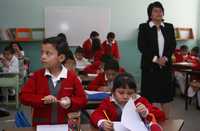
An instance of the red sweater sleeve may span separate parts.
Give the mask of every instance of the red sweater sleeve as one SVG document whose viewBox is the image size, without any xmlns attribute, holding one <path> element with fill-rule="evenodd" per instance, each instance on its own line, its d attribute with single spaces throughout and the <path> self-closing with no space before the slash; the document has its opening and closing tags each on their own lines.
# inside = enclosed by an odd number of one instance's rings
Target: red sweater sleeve
<svg viewBox="0 0 200 131">
<path fill-rule="evenodd" d="M 43 101 L 41 99 L 45 96 L 41 94 L 37 94 L 35 93 L 36 91 L 36 87 L 37 89 L 36 84 L 37 77 L 34 73 L 24 85 L 21 90 L 20 95 L 19 93 L 19 98 L 22 104 L 34 107 L 39 107 L 46 106 L 48 105 L 43 104 Z"/>
<path fill-rule="evenodd" d="M 115 40 L 115 42 L 112 46 L 112 51 L 113 57 L 117 59 L 118 61 L 120 58 L 120 56 L 118 44 Z"/>
<path fill-rule="evenodd" d="M 71 98 L 71 105 L 70 110 L 72 111 L 76 111 L 80 109 L 85 107 L 87 103 L 87 99 L 84 91 L 83 86 L 82 86 L 80 81 L 74 73 L 73 72 L 73 76 L 70 77 L 74 77 L 74 84 L 75 90 L 73 96 Z"/>
<path fill-rule="evenodd" d="M 104 86 L 106 85 L 105 76 L 105 74 L 103 73 L 102 73 L 98 74 L 98 75 L 88 86 L 88 90 L 97 91 L 99 87 Z"/>
<path fill-rule="evenodd" d="M 155 117 L 158 122 L 164 121 L 166 118 L 164 112 L 162 111 L 158 108 L 153 105 L 149 102 L 148 101 L 146 98 L 142 97 L 140 97 L 137 101 L 136 99 L 136 103 L 140 102 L 140 103 L 144 104 L 149 111 L 149 113 L 152 113 Z M 151 121 L 151 116 L 148 115 L 147 118 L 148 121 Z"/>
</svg>

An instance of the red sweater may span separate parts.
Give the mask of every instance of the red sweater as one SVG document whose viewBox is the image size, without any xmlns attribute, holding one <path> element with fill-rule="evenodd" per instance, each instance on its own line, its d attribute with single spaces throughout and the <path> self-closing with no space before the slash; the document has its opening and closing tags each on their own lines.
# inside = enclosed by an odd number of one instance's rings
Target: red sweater
<svg viewBox="0 0 200 131">
<path fill-rule="evenodd" d="M 112 102 L 110 98 L 106 98 L 106 99 L 102 101 L 100 105 L 91 115 L 90 120 L 92 124 L 93 125 L 97 127 L 97 125 L 98 121 L 102 119 L 106 119 L 106 117 L 103 112 L 103 110 L 105 110 L 108 116 L 111 121 L 118 121 L 117 116 L 118 116 L 116 107 L 113 102 Z M 148 100 L 143 97 L 139 97 L 134 103 L 136 104 L 140 102 L 140 103 L 144 104 L 149 111 L 149 113 L 155 114 L 154 115 L 155 117 L 158 122 L 160 121 L 164 121 L 166 119 L 165 116 L 164 112 L 160 111 L 159 109 L 148 102 Z M 146 119 L 150 122 L 152 119 L 150 115 L 149 116 L 148 114 Z"/>
<path fill-rule="evenodd" d="M 101 47 L 103 50 L 105 55 L 112 55 L 115 59 L 119 60 L 120 58 L 120 54 L 117 41 L 114 41 L 114 44 L 113 42 L 111 48 L 110 46 L 107 42 L 107 40 L 106 40 L 102 43 Z"/>
<path fill-rule="evenodd" d="M 92 50 L 92 43 L 90 38 L 86 40 L 85 40 L 82 47 L 83 47 L 83 52 L 84 50 L 83 56 L 88 59 L 91 59 L 93 55 Z"/>
<path fill-rule="evenodd" d="M 105 79 L 105 73 L 99 73 L 97 77 L 88 85 L 88 90 L 97 91 L 98 88 L 104 86 L 108 85 L 107 84 L 106 80 Z"/>
<path fill-rule="evenodd" d="M 34 73 L 24 85 L 21 90 L 19 97 L 22 104 L 30 106 L 33 108 L 33 123 L 32 121 L 33 126 L 35 126 L 39 124 L 50 124 L 51 120 L 51 104 L 44 104 L 42 100 L 41 99 L 45 96 L 50 95 L 50 90 L 48 86 L 48 79 L 44 74 L 45 70 L 44 69 L 40 69 Z M 66 123 L 67 113 L 80 110 L 82 108 L 87 104 L 87 99 L 82 86 L 79 79 L 77 79 L 77 77 L 73 71 L 68 70 L 67 77 L 67 78 L 63 79 L 61 82 L 60 88 L 56 97 L 59 101 L 62 97 L 68 96 L 71 100 L 71 104 L 70 108 L 66 109 L 62 108 L 58 103 L 57 106 L 57 113 L 58 111 L 57 118 L 57 124 Z"/>
</svg>

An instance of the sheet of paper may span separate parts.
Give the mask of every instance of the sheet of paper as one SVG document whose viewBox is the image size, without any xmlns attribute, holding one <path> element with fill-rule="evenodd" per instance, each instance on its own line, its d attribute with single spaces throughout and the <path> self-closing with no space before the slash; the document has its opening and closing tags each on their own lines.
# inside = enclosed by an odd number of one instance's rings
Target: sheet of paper
<svg viewBox="0 0 200 131">
<path fill-rule="evenodd" d="M 125 127 L 120 123 L 122 122 L 113 122 L 113 125 L 114 131 L 131 131 Z"/>
<path fill-rule="evenodd" d="M 37 126 L 37 130 L 35 131 L 68 131 L 68 125 L 66 124 L 61 124 L 57 125 L 39 125 Z"/>
<path fill-rule="evenodd" d="M 122 113 L 121 122 L 125 127 L 132 131 L 148 131 L 146 127 L 140 117 L 138 113 L 137 111 L 136 113 L 136 108 L 134 103 L 132 99 L 129 99 L 129 100 L 125 106 Z"/>
</svg>

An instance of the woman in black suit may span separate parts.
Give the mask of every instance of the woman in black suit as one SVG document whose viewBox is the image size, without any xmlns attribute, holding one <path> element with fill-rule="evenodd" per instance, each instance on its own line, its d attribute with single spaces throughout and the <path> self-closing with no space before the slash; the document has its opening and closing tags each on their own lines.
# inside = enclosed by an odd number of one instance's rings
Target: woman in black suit
<svg viewBox="0 0 200 131">
<path fill-rule="evenodd" d="M 175 35 L 173 25 L 168 23 L 165 23 L 163 19 L 164 12 L 164 8 L 160 2 L 154 2 L 149 5 L 147 10 L 149 19 L 148 19 L 147 23 L 144 23 L 140 24 L 139 28 L 138 41 L 138 48 L 141 53 L 141 68 L 142 72 L 141 89 L 141 95 L 147 98 L 150 102 L 155 103 L 160 103 L 161 105 L 161 109 L 166 113 L 166 117 L 168 117 L 169 113 L 169 104 L 173 99 L 174 94 L 174 90 L 172 84 L 172 75 L 171 66 L 172 62 L 171 57 L 173 52 L 174 52 L 176 45 Z"/>
</svg>

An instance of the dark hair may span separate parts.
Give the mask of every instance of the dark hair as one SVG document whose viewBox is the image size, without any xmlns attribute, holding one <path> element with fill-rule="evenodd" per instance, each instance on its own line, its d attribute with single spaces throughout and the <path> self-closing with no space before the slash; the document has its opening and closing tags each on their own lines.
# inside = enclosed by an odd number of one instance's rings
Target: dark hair
<svg viewBox="0 0 200 131">
<path fill-rule="evenodd" d="M 199 47 L 196 46 L 192 48 L 191 51 L 196 52 L 194 53 L 199 54 Z"/>
<path fill-rule="evenodd" d="M 14 50 L 11 46 L 7 46 L 4 48 L 4 52 L 8 52 L 12 54 L 16 53 L 15 52 Z"/>
<path fill-rule="evenodd" d="M 96 51 L 101 49 L 101 43 L 99 38 L 96 38 L 92 39 L 92 52 L 95 53 Z"/>
<path fill-rule="evenodd" d="M 180 50 L 188 50 L 188 46 L 184 45 L 183 44 L 180 48 Z"/>
<path fill-rule="evenodd" d="M 13 49 L 12 45 L 15 44 L 19 47 L 20 51 L 23 51 L 23 49 L 19 43 L 20 42 L 11 42 L 9 46 L 11 46 Z"/>
<path fill-rule="evenodd" d="M 112 55 L 104 55 L 100 58 L 101 62 L 106 63 L 114 58 L 113 57 Z"/>
<path fill-rule="evenodd" d="M 66 44 L 65 41 L 64 43 L 60 37 L 51 37 L 43 40 L 43 44 L 51 44 L 54 48 L 55 46 L 56 51 L 57 50 L 59 55 L 62 54 L 64 54 L 65 56 L 66 52 L 70 49 L 69 48 Z"/>
<path fill-rule="evenodd" d="M 60 33 L 56 36 L 59 37 L 60 37 L 62 41 L 66 43 L 67 45 L 68 46 L 69 46 L 68 43 L 66 35 L 64 33 Z"/>
<path fill-rule="evenodd" d="M 112 93 L 113 91 L 114 93 L 117 88 L 121 88 L 126 89 L 128 87 L 130 89 L 136 90 L 135 91 L 136 93 L 137 89 L 137 86 L 134 78 L 131 74 L 127 73 L 122 73 L 118 75 L 117 75 L 114 80 L 113 83 Z"/>
<path fill-rule="evenodd" d="M 82 47 L 78 46 L 75 51 L 75 53 L 79 53 L 83 54 L 84 52 Z"/>
<path fill-rule="evenodd" d="M 164 15 L 164 9 L 161 3 L 157 1 L 155 2 L 154 2 L 150 4 L 149 5 L 147 9 L 148 17 L 148 22 L 151 21 L 151 16 L 153 8 L 160 8 L 162 11 Z"/>
<path fill-rule="evenodd" d="M 69 48 L 68 50 L 65 54 L 65 60 L 66 60 L 70 59 L 75 60 L 74 56 L 71 50 Z"/>
<path fill-rule="evenodd" d="M 99 33 L 95 31 L 92 31 L 90 34 L 90 38 L 93 38 L 99 36 Z"/>
<path fill-rule="evenodd" d="M 108 61 L 104 64 L 104 71 L 109 70 L 114 70 L 118 72 L 119 70 L 119 64 L 117 60 L 113 59 L 112 59 Z"/>
<path fill-rule="evenodd" d="M 107 35 L 107 39 L 111 38 L 115 38 L 115 33 L 113 32 L 109 32 Z"/>
</svg>

